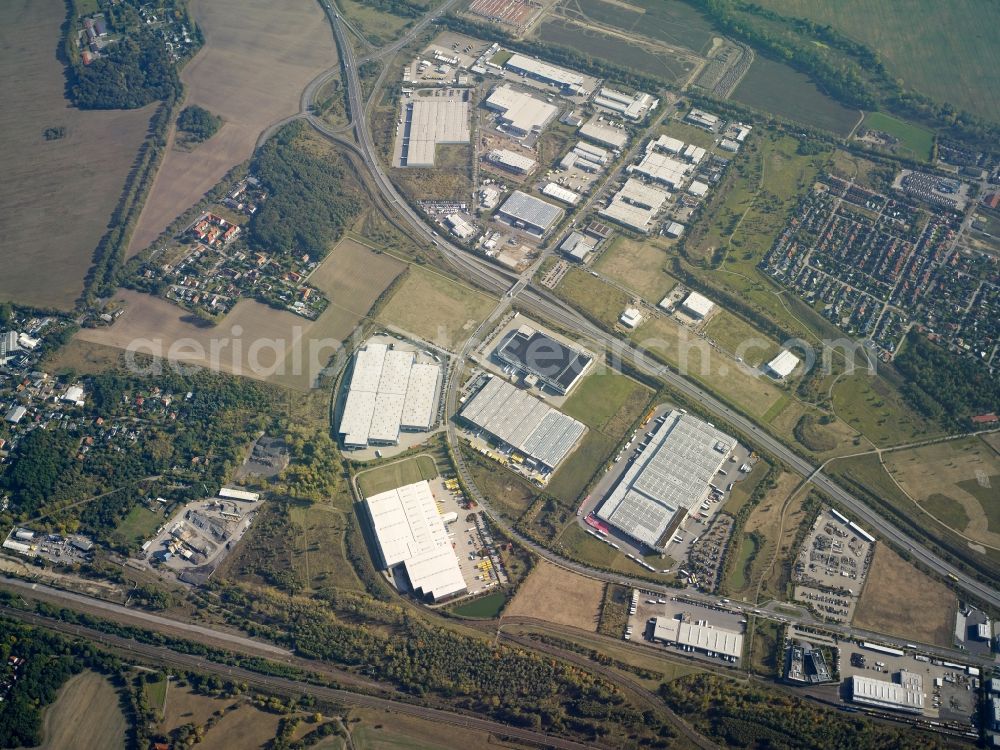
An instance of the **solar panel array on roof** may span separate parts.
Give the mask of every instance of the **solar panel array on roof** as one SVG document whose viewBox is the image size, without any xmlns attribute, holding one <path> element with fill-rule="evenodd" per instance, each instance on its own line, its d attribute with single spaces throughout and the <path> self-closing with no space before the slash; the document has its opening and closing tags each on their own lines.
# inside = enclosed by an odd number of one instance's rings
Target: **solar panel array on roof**
<svg viewBox="0 0 1000 750">
<path fill-rule="evenodd" d="M 550 337 L 527 326 L 523 327 L 509 334 L 503 342 L 495 351 L 496 356 L 500 361 L 526 373 L 533 374 L 553 390 L 566 395 L 592 363 L 592 357 L 570 348 Z"/>
<path fill-rule="evenodd" d="M 703 501 L 709 490 L 709 484 L 736 444 L 736 440 L 702 421 L 678 411 L 672 411 L 661 426 L 655 431 L 647 448 L 628 468 L 596 514 L 635 540 L 655 548 L 678 512 L 686 513 L 693 506 Z"/>
<path fill-rule="evenodd" d="M 582 423 L 553 409 L 538 399 L 497 377 L 492 377 L 466 404 L 461 413 L 462 417 L 475 426 L 488 432 L 500 440 L 549 468 L 554 469 L 573 448 L 586 429 Z"/>
</svg>

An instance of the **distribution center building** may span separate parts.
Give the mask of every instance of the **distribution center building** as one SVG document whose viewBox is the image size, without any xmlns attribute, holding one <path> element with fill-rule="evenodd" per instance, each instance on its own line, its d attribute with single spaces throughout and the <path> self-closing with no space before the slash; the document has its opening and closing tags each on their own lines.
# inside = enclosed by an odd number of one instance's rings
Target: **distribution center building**
<svg viewBox="0 0 1000 750">
<path fill-rule="evenodd" d="M 715 476 L 736 445 L 736 440 L 707 423 L 675 409 L 667 415 L 664 422 L 653 431 L 648 445 L 627 468 L 598 510 L 596 515 L 638 542 L 652 549 L 660 549 L 660 543 L 672 523 L 681 521 L 691 509 L 704 502 L 709 493 Z"/>
<path fill-rule="evenodd" d="M 401 132 L 402 144 L 400 155 L 400 167 L 433 167 L 435 160 L 436 145 L 441 144 L 465 144 L 470 142 L 469 103 L 460 97 L 427 97 L 407 102 L 404 109 L 404 121 Z"/>
<path fill-rule="evenodd" d="M 587 429 L 576 420 L 559 412 L 525 391 L 521 390 L 499 377 L 491 376 L 486 382 L 464 405 L 460 415 L 474 428 L 485 431 L 503 443 L 526 456 L 530 465 L 535 464 L 548 471 L 553 471 L 574 448 Z"/>
<path fill-rule="evenodd" d="M 504 64 L 505 68 L 511 71 L 542 82 L 559 87 L 573 93 L 585 93 L 582 86 L 584 79 L 582 75 L 522 54 L 515 54 Z"/>
<path fill-rule="evenodd" d="M 465 592 L 467 587 L 444 522 L 428 482 L 426 480 L 377 494 L 366 499 L 364 503 L 376 542 L 379 565 L 386 570 L 402 565 L 413 591 L 436 602 Z"/>
<path fill-rule="evenodd" d="M 529 378 L 560 395 L 566 395 L 579 381 L 591 366 L 594 358 L 569 347 L 527 325 L 523 325 L 509 333 L 493 353 L 499 362 L 515 369 L 525 377 Z"/>
<path fill-rule="evenodd" d="M 369 444 L 393 445 L 398 443 L 400 431 L 427 431 L 433 426 L 441 379 L 441 370 L 438 364 L 416 363 L 414 352 L 388 348 L 387 344 L 370 343 L 356 354 L 348 393 L 341 418 L 339 430 L 346 448 L 362 448 Z"/>
<path fill-rule="evenodd" d="M 499 113 L 504 126 L 515 136 L 524 136 L 534 131 L 540 131 L 554 118 L 558 111 L 556 107 L 529 94 L 517 91 L 505 83 L 494 89 L 485 102 L 486 107 Z"/>
<path fill-rule="evenodd" d="M 679 619 L 657 617 L 654 624 L 653 639 L 664 643 L 690 647 L 699 651 L 736 659 L 741 658 L 742 654 L 744 637 L 742 633 Z"/>
<path fill-rule="evenodd" d="M 850 688 L 851 698 L 854 702 L 874 706 L 911 713 L 921 713 L 924 705 L 923 681 L 921 675 L 903 670 L 898 673 L 898 683 L 856 675 L 852 676 Z"/>
<path fill-rule="evenodd" d="M 487 155 L 487 160 L 510 171 L 520 174 L 527 174 L 534 170 L 537 166 L 537 162 L 533 159 L 515 152 L 508 149 L 493 149 Z"/>
<path fill-rule="evenodd" d="M 504 218 L 515 227 L 522 228 L 539 237 L 545 234 L 556 222 L 563 213 L 562 209 L 554 205 L 525 193 L 517 190 L 504 202 L 497 213 Z"/>
<path fill-rule="evenodd" d="M 707 317 L 715 305 L 707 298 L 696 292 L 691 292 L 685 299 L 682 304 L 685 312 L 698 319 L 703 319 Z"/>
</svg>

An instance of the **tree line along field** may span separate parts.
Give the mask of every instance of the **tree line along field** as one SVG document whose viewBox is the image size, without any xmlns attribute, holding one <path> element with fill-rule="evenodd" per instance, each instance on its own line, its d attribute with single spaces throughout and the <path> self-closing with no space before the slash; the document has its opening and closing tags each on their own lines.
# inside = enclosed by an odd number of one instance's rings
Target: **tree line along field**
<svg viewBox="0 0 1000 750">
<path fill-rule="evenodd" d="M 16 0 L 4 4 L 0 16 L 0 69 L 4 70 L 0 111 L 0 132 L 4 134 L 5 156 L 4 180 L 0 181 L 0 225 L 3 229 L 4 260 L 0 281 L 0 299 L 41 307 L 71 309 L 83 290 L 84 278 L 92 264 L 94 252 L 122 193 L 123 186 L 143 141 L 156 105 L 129 111 L 83 111 L 70 107 L 64 96 L 66 83 L 63 67 L 54 53 L 60 44 L 60 23 L 67 13 L 65 4 L 56 0 Z M 48 141 L 42 133 L 48 128 L 64 128 L 63 137 Z"/>
<path fill-rule="evenodd" d="M 193 148 L 178 149 L 171 147 L 177 134 L 171 134 L 167 150 L 130 243 L 129 254 L 134 255 L 154 241 L 169 224 L 210 190 L 231 168 L 250 157 L 260 133 L 271 124 L 297 112 L 301 91 L 317 74 L 338 64 L 335 44 L 320 6 L 307 0 L 291 0 L 280 5 L 259 0 L 191 0 L 191 11 L 205 38 L 204 46 L 182 71 L 186 105 L 200 105 L 223 119 L 222 128 L 205 142 Z"/>
<path fill-rule="evenodd" d="M 941 102 L 946 102 L 994 121 L 1000 120 L 1000 48 L 996 43 L 996 29 L 1000 27 L 1000 6 L 989 0 L 955 0 L 945 3 L 929 0 L 910 2 L 899 0 L 846 0 L 836 3 L 820 3 L 809 0 L 760 0 L 760 5 L 791 17 L 805 18 L 821 24 L 827 24 L 878 52 L 892 75 L 903 80 L 904 84 Z"/>
</svg>

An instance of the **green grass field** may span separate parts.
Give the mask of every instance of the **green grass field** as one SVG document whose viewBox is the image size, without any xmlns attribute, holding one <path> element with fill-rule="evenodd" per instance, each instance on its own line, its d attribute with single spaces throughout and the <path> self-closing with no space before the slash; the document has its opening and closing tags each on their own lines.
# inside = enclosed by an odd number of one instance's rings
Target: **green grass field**
<svg viewBox="0 0 1000 750">
<path fill-rule="evenodd" d="M 610 370 L 602 370 L 587 375 L 564 404 L 561 411 L 579 420 L 589 427 L 600 431 L 613 438 L 621 438 L 636 419 L 641 416 L 652 394 L 647 388 L 625 376 Z"/>
<path fill-rule="evenodd" d="M 887 133 L 899 139 L 900 145 L 897 150 L 903 156 L 925 161 L 929 161 L 932 156 L 934 140 L 934 132 L 906 122 L 880 112 L 868 112 L 865 116 L 863 125 L 867 128 Z"/>
<path fill-rule="evenodd" d="M 921 505 L 936 518 L 949 527 L 959 531 L 964 531 L 968 525 L 970 520 L 968 515 L 963 506 L 954 499 L 942 494 L 937 493 L 929 496 Z"/>
<path fill-rule="evenodd" d="M 711 318 L 704 328 L 704 333 L 726 351 L 741 357 L 749 366 L 756 367 L 778 355 L 779 347 L 777 343 L 761 334 L 758 330 L 728 311 L 719 310 Z"/>
<path fill-rule="evenodd" d="M 390 463 L 359 473 L 357 478 L 359 486 L 366 497 L 421 481 L 433 479 L 439 475 L 434 461 L 430 456 L 419 455 L 403 460 Z"/>
<path fill-rule="evenodd" d="M 411 20 L 393 14 L 381 11 L 360 0 L 337 0 L 337 4 L 347 18 L 369 41 L 377 46 L 384 44 L 400 36 L 404 28 L 409 24 Z"/>
<path fill-rule="evenodd" d="M 460 616 L 481 619 L 494 619 L 500 614 L 507 601 L 507 597 L 505 593 L 497 592 L 458 606 L 450 611 L 455 614 Z"/>
<path fill-rule="evenodd" d="M 573 518 L 574 522 L 566 527 L 556 542 L 557 547 L 568 556 L 586 563 L 624 573 L 647 576 L 663 581 L 673 580 L 673 576 L 649 572 L 627 559 L 623 553 L 588 535 Z M 667 569 L 675 562 L 669 558 L 661 559 L 657 556 L 645 558 L 648 563 L 661 569 Z"/>
<path fill-rule="evenodd" d="M 144 689 L 149 705 L 158 715 L 162 714 L 165 705 L 168 683 L 166 677 L 162 677 L 156 681 L 144 683 Z"/>
<path fill-rule="evenodd" d="M 820 24 L 827 24 L 878 52 L 890 75 L 902 79 L 903 84 L 942 102 L 948 102 L 986 118 L 1000 121 L 1000 51 L 996 31 L 1000 26 L 1000 5 L 992 0 L 951 0 L 945 3 L 934 0 L 841 0 L 835 3 L 816 2 L 812 0 L 759 0 L 760 5 L 788 16 L 810 19 Z"/>
<path fill-rule="evenodd" d="M 363 586 L 346 556 L 344 541 L 347 519 L 342 509 L 325 503 L 296 504 L 289 509 L 291 540 L 289 550 L 292 570 L 304 589 L 310 592 L 320 593 L 336 590 L 362 590 Z"/>
<path fill-rule="evenodd" d="M 516 520 L 529 508 L 536 496 L 536 489 L 513 472 L 488 459 L 470 450 L 463 449 L 467 466 L 476 485 L 487 499 L 504 515 Z"/>
<path fill-rule="evenodd" d="M 152 537 L 156 530 L 164 521 L 163 517 L 140 504 L 133 507 L 110 535 L 112 540 L 121 543 L 138 546 Z"/>
<path fill-rule="evenodd" d="M 571 268 L 557 287 L 558 294 L 571 303 L 588 313 L 609 329 L 615 326 L 621 313 L 631 302 L 631 296 L 582 270 L 575 268 Z"/>
<path fill-rule="evenodd" d="M 868 370 L 859 370 L 853 374 L 842 377 L 832 389 L 834 410 L 839 417 L 879 446 L 891 446 L 933 437 L 941 433 L 940 427 L 926 420 L 908 406 L 884 379 L 869 375 Z"/>
<path fill-rule="evenodd" d="M 747 576 L 754 558 L 761 551 L 754 537 L 744 536 L 739 542 L 739 547 L 734 564 L 726 581 L 727 588 L 731 591 L 743 591 L 750 584 Z"/>
<path fill-rule="evenodd" d="M 574 451 L 563 462 L 545 488 L 547 493 L 557 498 L 567 507 L 572 506 L 575 511 L 577 500 L 586 487 L 593 474 L 604 465 L 612 455 L 618 441 L 595 430 L 589 430 Z"/>
</svg>

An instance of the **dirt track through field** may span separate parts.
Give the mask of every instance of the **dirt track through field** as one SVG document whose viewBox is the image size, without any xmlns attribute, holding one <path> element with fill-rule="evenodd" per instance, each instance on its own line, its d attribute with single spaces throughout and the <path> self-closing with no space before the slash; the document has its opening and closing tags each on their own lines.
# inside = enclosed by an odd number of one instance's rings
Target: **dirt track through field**
<svg viewBox="0 0 1000 750">
<path fill-rule="evenodd" d="M 267 126 L 298 111 L 299 97 L 306 84 L 322 71 L 336 65 L 337 55 L 331 31 L 318 4 L 309 0 L 193 0 L 191 9 L 205 37 L 205 45 L 180 75 L 187 91 L 185 105 L 199 104 L 225 120 L 218 133 L 188 153 L 169 146 L 131 242 L 128 255 L 133 255 L 149 245 L 170 223 L 211 189 L 230 169 L 251 156 L 257 137 Z"/>
</svg>

